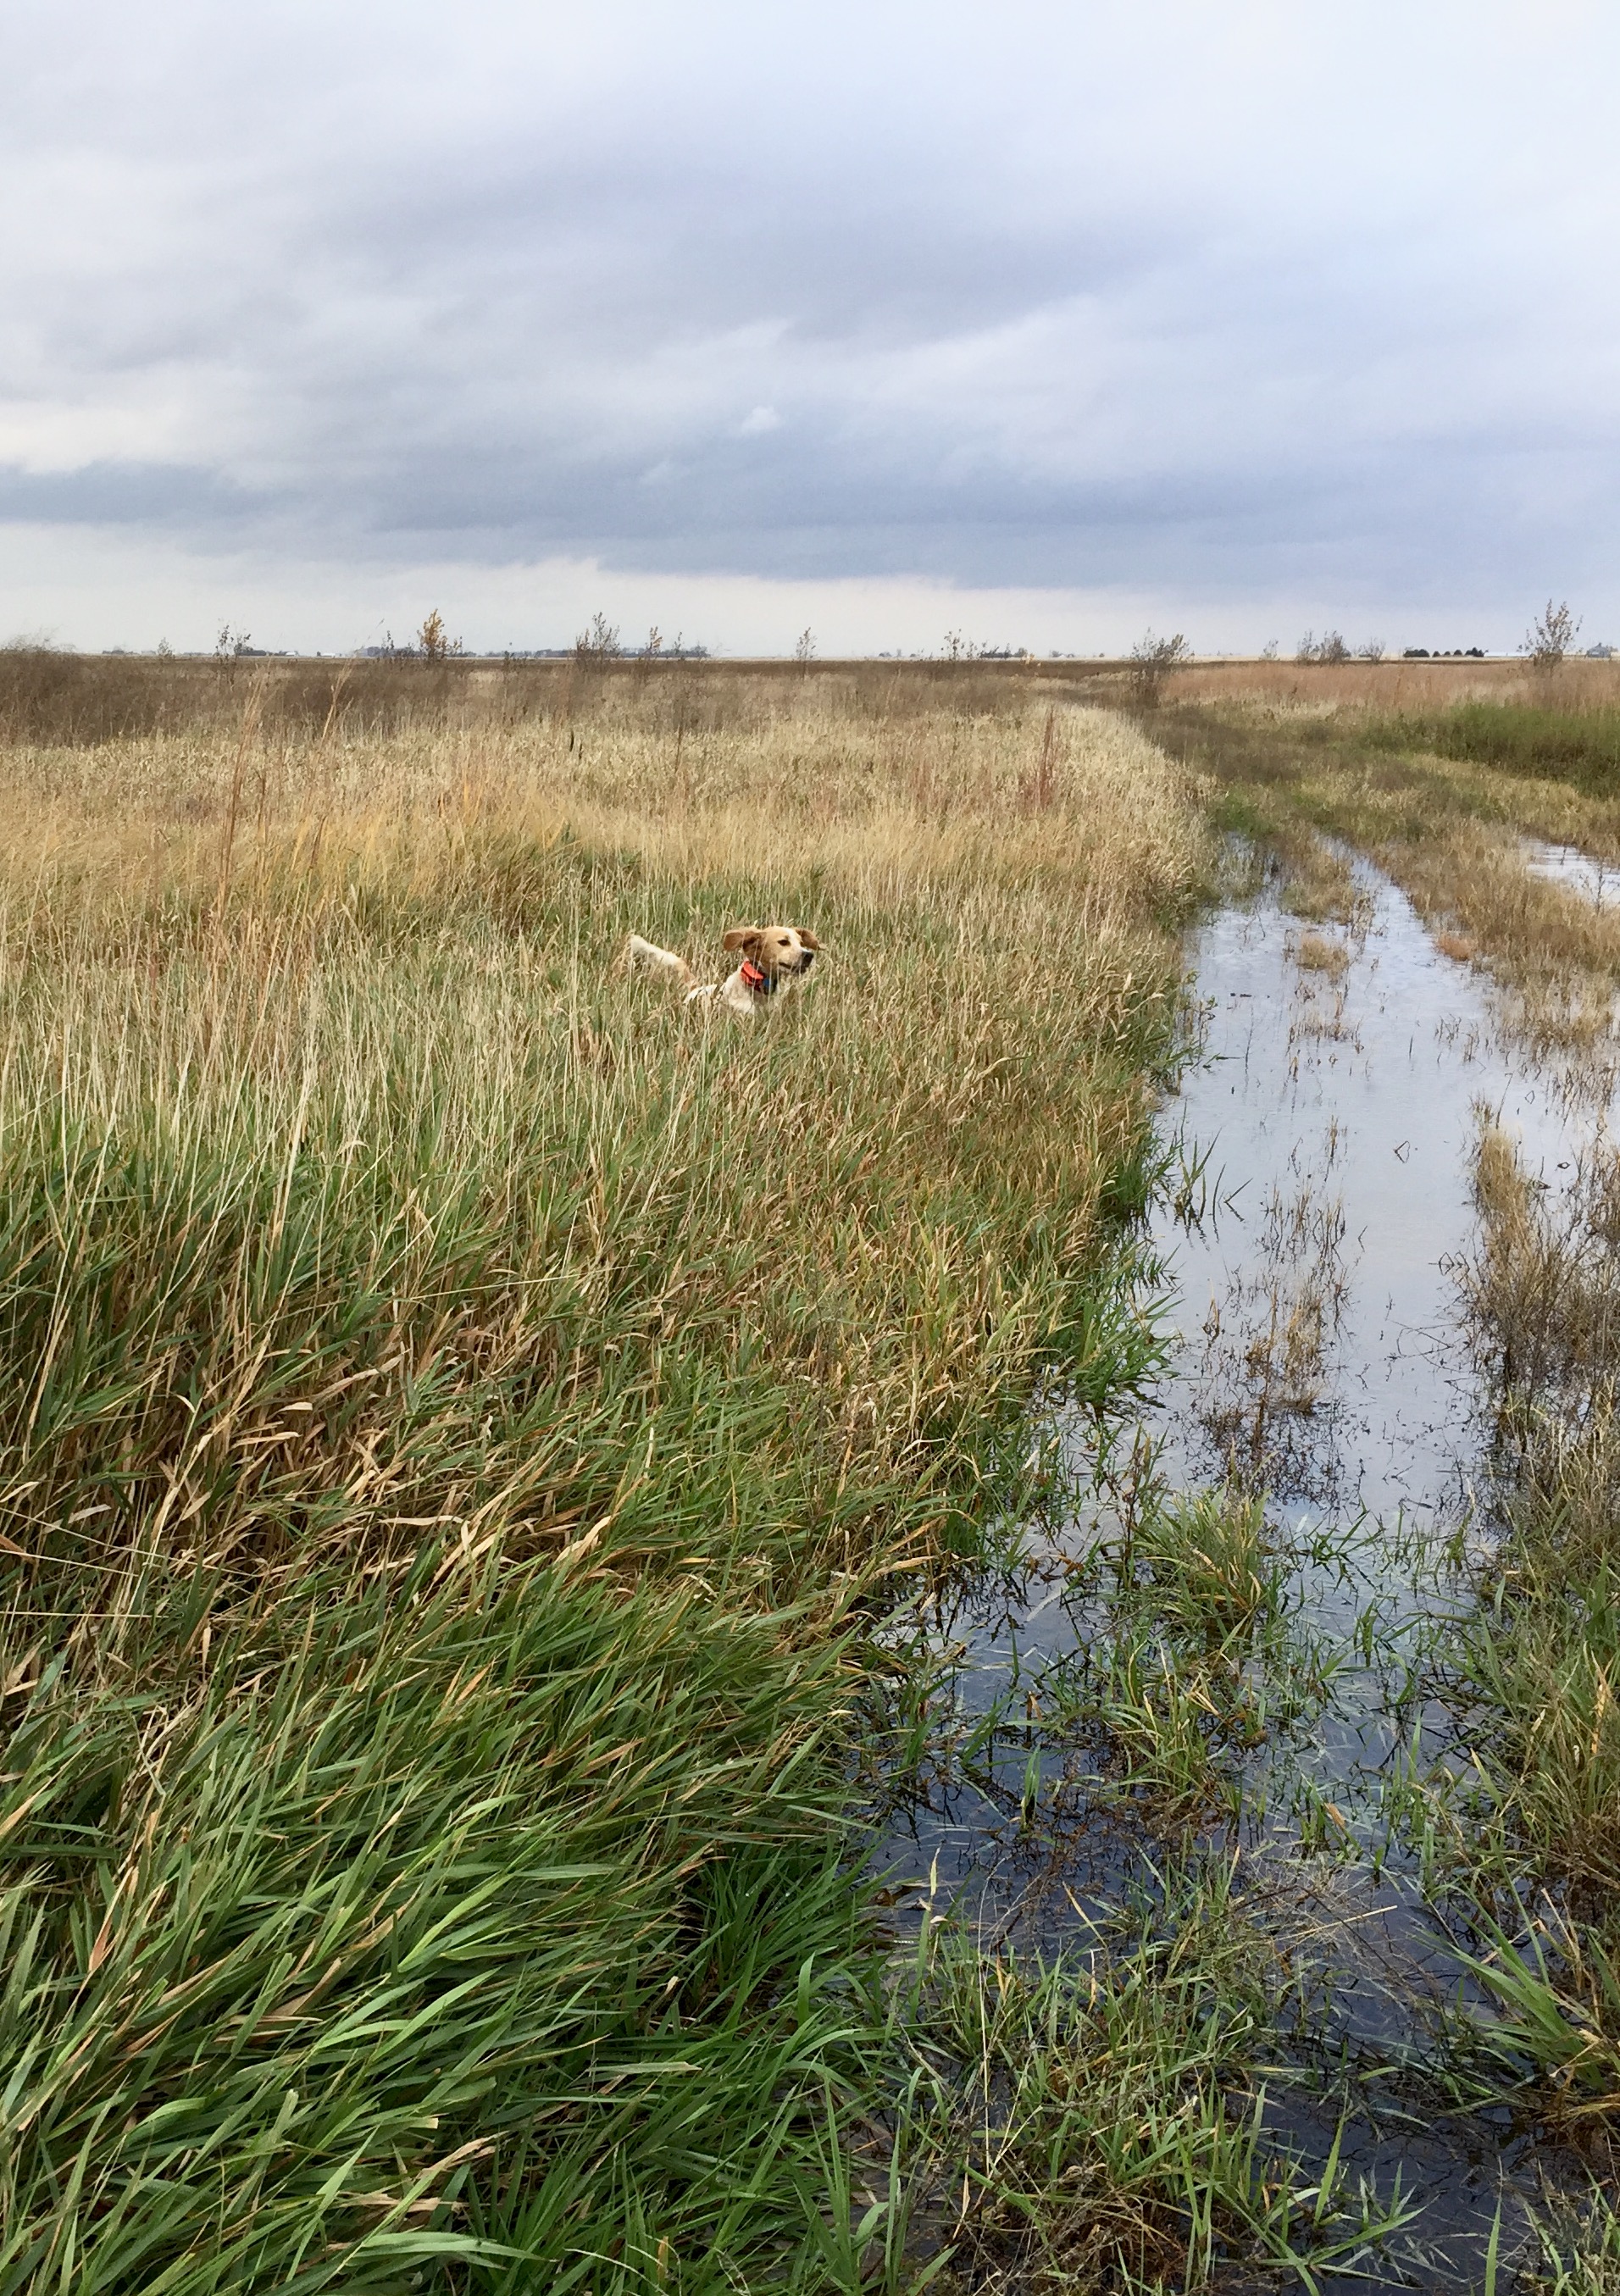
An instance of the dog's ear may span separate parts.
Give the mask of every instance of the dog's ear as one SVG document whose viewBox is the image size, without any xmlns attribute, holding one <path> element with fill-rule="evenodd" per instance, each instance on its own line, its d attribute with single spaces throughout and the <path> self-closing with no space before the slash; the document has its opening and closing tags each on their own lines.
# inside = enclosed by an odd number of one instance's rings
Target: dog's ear
<svg viewBox="0 0 1620 2296">
<path fill-rule="evenodd" d="M 820 945 L 815 934 L 801 925 L 793 929 L 804 947 L 812 952 L 818 952 Z"/>
<path fill-rule="evenodd" d="M 723 935 L 722 947 L 726 952 L 734 952 L 740 949 L 751 954 L 756 951 L 760 942 L 760 932 L 756 926 L 731 928 Z"/>
</svg>

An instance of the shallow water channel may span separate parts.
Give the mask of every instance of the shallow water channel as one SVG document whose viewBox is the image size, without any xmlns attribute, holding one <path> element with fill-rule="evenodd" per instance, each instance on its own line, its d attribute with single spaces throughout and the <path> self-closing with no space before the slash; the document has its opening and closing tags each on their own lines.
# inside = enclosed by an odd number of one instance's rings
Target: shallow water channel
<svg viewBox="0 0 1620 2296">
<path fill-rule="evenodd" d="M 894 1915 L 901 1930 L 953 1903 L 991 1933 L 1048 1951 L 1074 1943 L 1124 1898 L 1156 1890 L 1170 1851 L 1149 1797 L 1121 1793 L 1085 1684 L 1109 1633 L 1106 1577 L 1096 1567 L 1150 1478 L 1172 1492 L 1224 1486 L 1262 1494 L 1271 1538 L 1286 1562 L 1286 1654 L 1253 1660 L 1254 1743 L 1224 1750 L 1223 1793 L 1195 1820 L 1199 1856 L 1225 1863 L 1288 1973 L 1295 2023 L 1267 2113 L 1279 2146 L 1319 2164 L 1341 2134 L 1341 2160 L 1386 2198 L 1398 2184 L 1415 2216 L 1353 2276 L 1325 2274 L 1323 2289 L 1478 2289 L 1499 2207 L 1502 2290 L 1530 2236 L 1528 2214 L 1577 2170 L 1501 2107 L 1458 2108 L 1432 2078 L 1437 2052 L 1476 2004 L 1443 1912 L 1427 1903 L 1391 1800 L 1403 1763 L 1468 1759 L 1452 1717 L 1424 1690 L 1423 1657 L 1437 1624 L 1469 1600 L 1470 1566 L 1490 1533 L 1492 1397 L 1470 1348 L 1456 1270 L 1475 1242 L 1472 1163 L 1483 1105 L 1521 1140 L 1529 1167 L 1556 1188 L 1592 1124 L 1503 1036 L 1485 983 L 1438 952 L 1401 891 L 1358 862 L 1359 909 L 1351 928 L 1312 929 L 1285 912 L 1273 887 L 1213 918 L 1192 945 L 1202 1041 L 1162 1119 L 1186 1175 L 1155 1214 L 1152 1240 L 1169 1294 L 1160 1313 L 1175 1337 L 1164 1374 L 1139 1412 L 1108 1431 L 1058 1417 L 1074 1496 L 1031 1540 L 1025 1562 L 910 1620 L 947 1666 L 947 1726 L 890 1822 L 878 1862 L 904 1881 Z"/>
</svg>

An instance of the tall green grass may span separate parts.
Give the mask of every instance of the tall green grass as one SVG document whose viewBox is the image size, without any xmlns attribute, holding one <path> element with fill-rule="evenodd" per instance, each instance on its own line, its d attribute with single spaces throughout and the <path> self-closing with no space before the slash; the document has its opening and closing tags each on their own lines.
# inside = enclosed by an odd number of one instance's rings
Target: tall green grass
<svg viewBox="0 0 1620 2296">
<path fill-rule="evenodd" d="M 0 2291 L 713 2287 L 840 2284 L 826 2144 L 868 2108 L 884 2030 L 873 1914 L 851 1871 L 849 1747 L 866 1621 L 900 1576 L 969 1553 L 1018 1453 L 1022 1409 L 1047 1370 L 1100 1403 L 1153 1362 L 1116 1225 L 1145 1190 L 1147 1092 L 1175 1023 L 1175 927 L 1205 865 L 1190 800 L 1155 751 L 1104 719 L 846 717 L 815 700 L 703 741 L 629 706 L 482 737 L 288 746 L 247 720 L 234 737 L 12 756 L 0 894 Z M 698 953 L 738 920 L 813 922 L 825 967 L 763 1029 L 709 1024 L 615 969 L 630 927 Z"/>
<path fill-rule="evenodd" d="M 1443 711 L 1374 717 L 1356 731 L 1370 748 L 1399 751 L 1425 751 L 1448 758 L 1489 766 L 1509 773 L 1568 781 L 1590 794 L 1607 798 L 1620 791 L 1620 710 L 1610 705 L 1582 709 L 1523 701 L 1468 701 Z"/>
</svg>

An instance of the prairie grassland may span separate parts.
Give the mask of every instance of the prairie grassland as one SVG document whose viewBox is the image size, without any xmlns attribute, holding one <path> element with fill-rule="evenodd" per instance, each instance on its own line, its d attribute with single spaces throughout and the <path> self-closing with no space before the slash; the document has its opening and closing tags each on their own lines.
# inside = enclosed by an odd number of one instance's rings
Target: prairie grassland
<svg viewBox="0 0 1620 2296">
<path fill-rule="evenodd" d="M 368 738 L 273 725 L 250 686 L 234 728 L 0 755 L 0 1603 L 6 1751 L 0 1808 L 0 2286 L 107 2291 L 842 2286 L 861 2269 L 836 2208 L 845 2125 L 869 2109 L 891 2022 L 869 1905 L 850 1873 L 848 1740 L 868 1615 L 897 1577 L 971 1554 L 1016 1487 L 1022 1408 L 1046 1372 L 1100 1405 L 1152 1364 L 1122 1224 L 1148 1187 L 1151 1078 L 1172 1054 L 1180 985 L 1176 929 L 1207 875 L 1206 832 L 1185 777 L 1120 721 L 1008 696 L 998 710 L 857 709 L 826 684 L 756 681 L 744 711 L 695 721 L 659 684 L 620 680 L 547 717 Z M 825 964 L 758 1029 L 698 1018 L 615 966 L 630 927 L 700 956 L 751 916 L 812 923 Z"/>
<path fill-rule="evenodd" d="M 1617 681 L 1614 663 L 1572 657 L 1560 665 L 1551 684 L 1522 660 L 1470 660 L 1465 657 L 1432 657 L 1427 660 L 1386 659 L 1377 662 L 1303 663 L 1289 660 L 1201 660 L 1176 673 L 1172 691 L 1179 700 L 1243 711 L 1334 717 L 1349 713 L 1404 717 L 1425 714 L 1449 716 L 1473 704 L 1513 706 L 1546 698 L 1582 710 L 1614 701 Z"/>
</svg>

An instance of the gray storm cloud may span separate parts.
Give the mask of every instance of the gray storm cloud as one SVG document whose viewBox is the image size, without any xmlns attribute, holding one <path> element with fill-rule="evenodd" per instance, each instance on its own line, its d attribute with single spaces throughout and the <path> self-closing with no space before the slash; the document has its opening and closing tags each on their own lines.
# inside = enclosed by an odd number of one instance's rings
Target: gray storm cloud
<svg viewBox="0 0 1620 2296">
<path fill-rule="evenodd" d="M 614 8 L 566 13 L 480 1 L 463 11 L 153 6 L 136 17 L 92 0 L 29 26 L 1 96 L 7 212 L 29 221 L 0 251 L 0 520 L 177 536 L 201 546 L 497 562 L 573 554 L 612 566 L 784 577 L 914 574 L 960 583 L 1486 601 L 1547 586 L 1613 587 L 1620 331 L 1612 287 L 1617 166 L 1604 119 L 1620 38 L 1598 11 L 1377 7 L 1339 19 L 1279 7 Z"/>
</svg>

